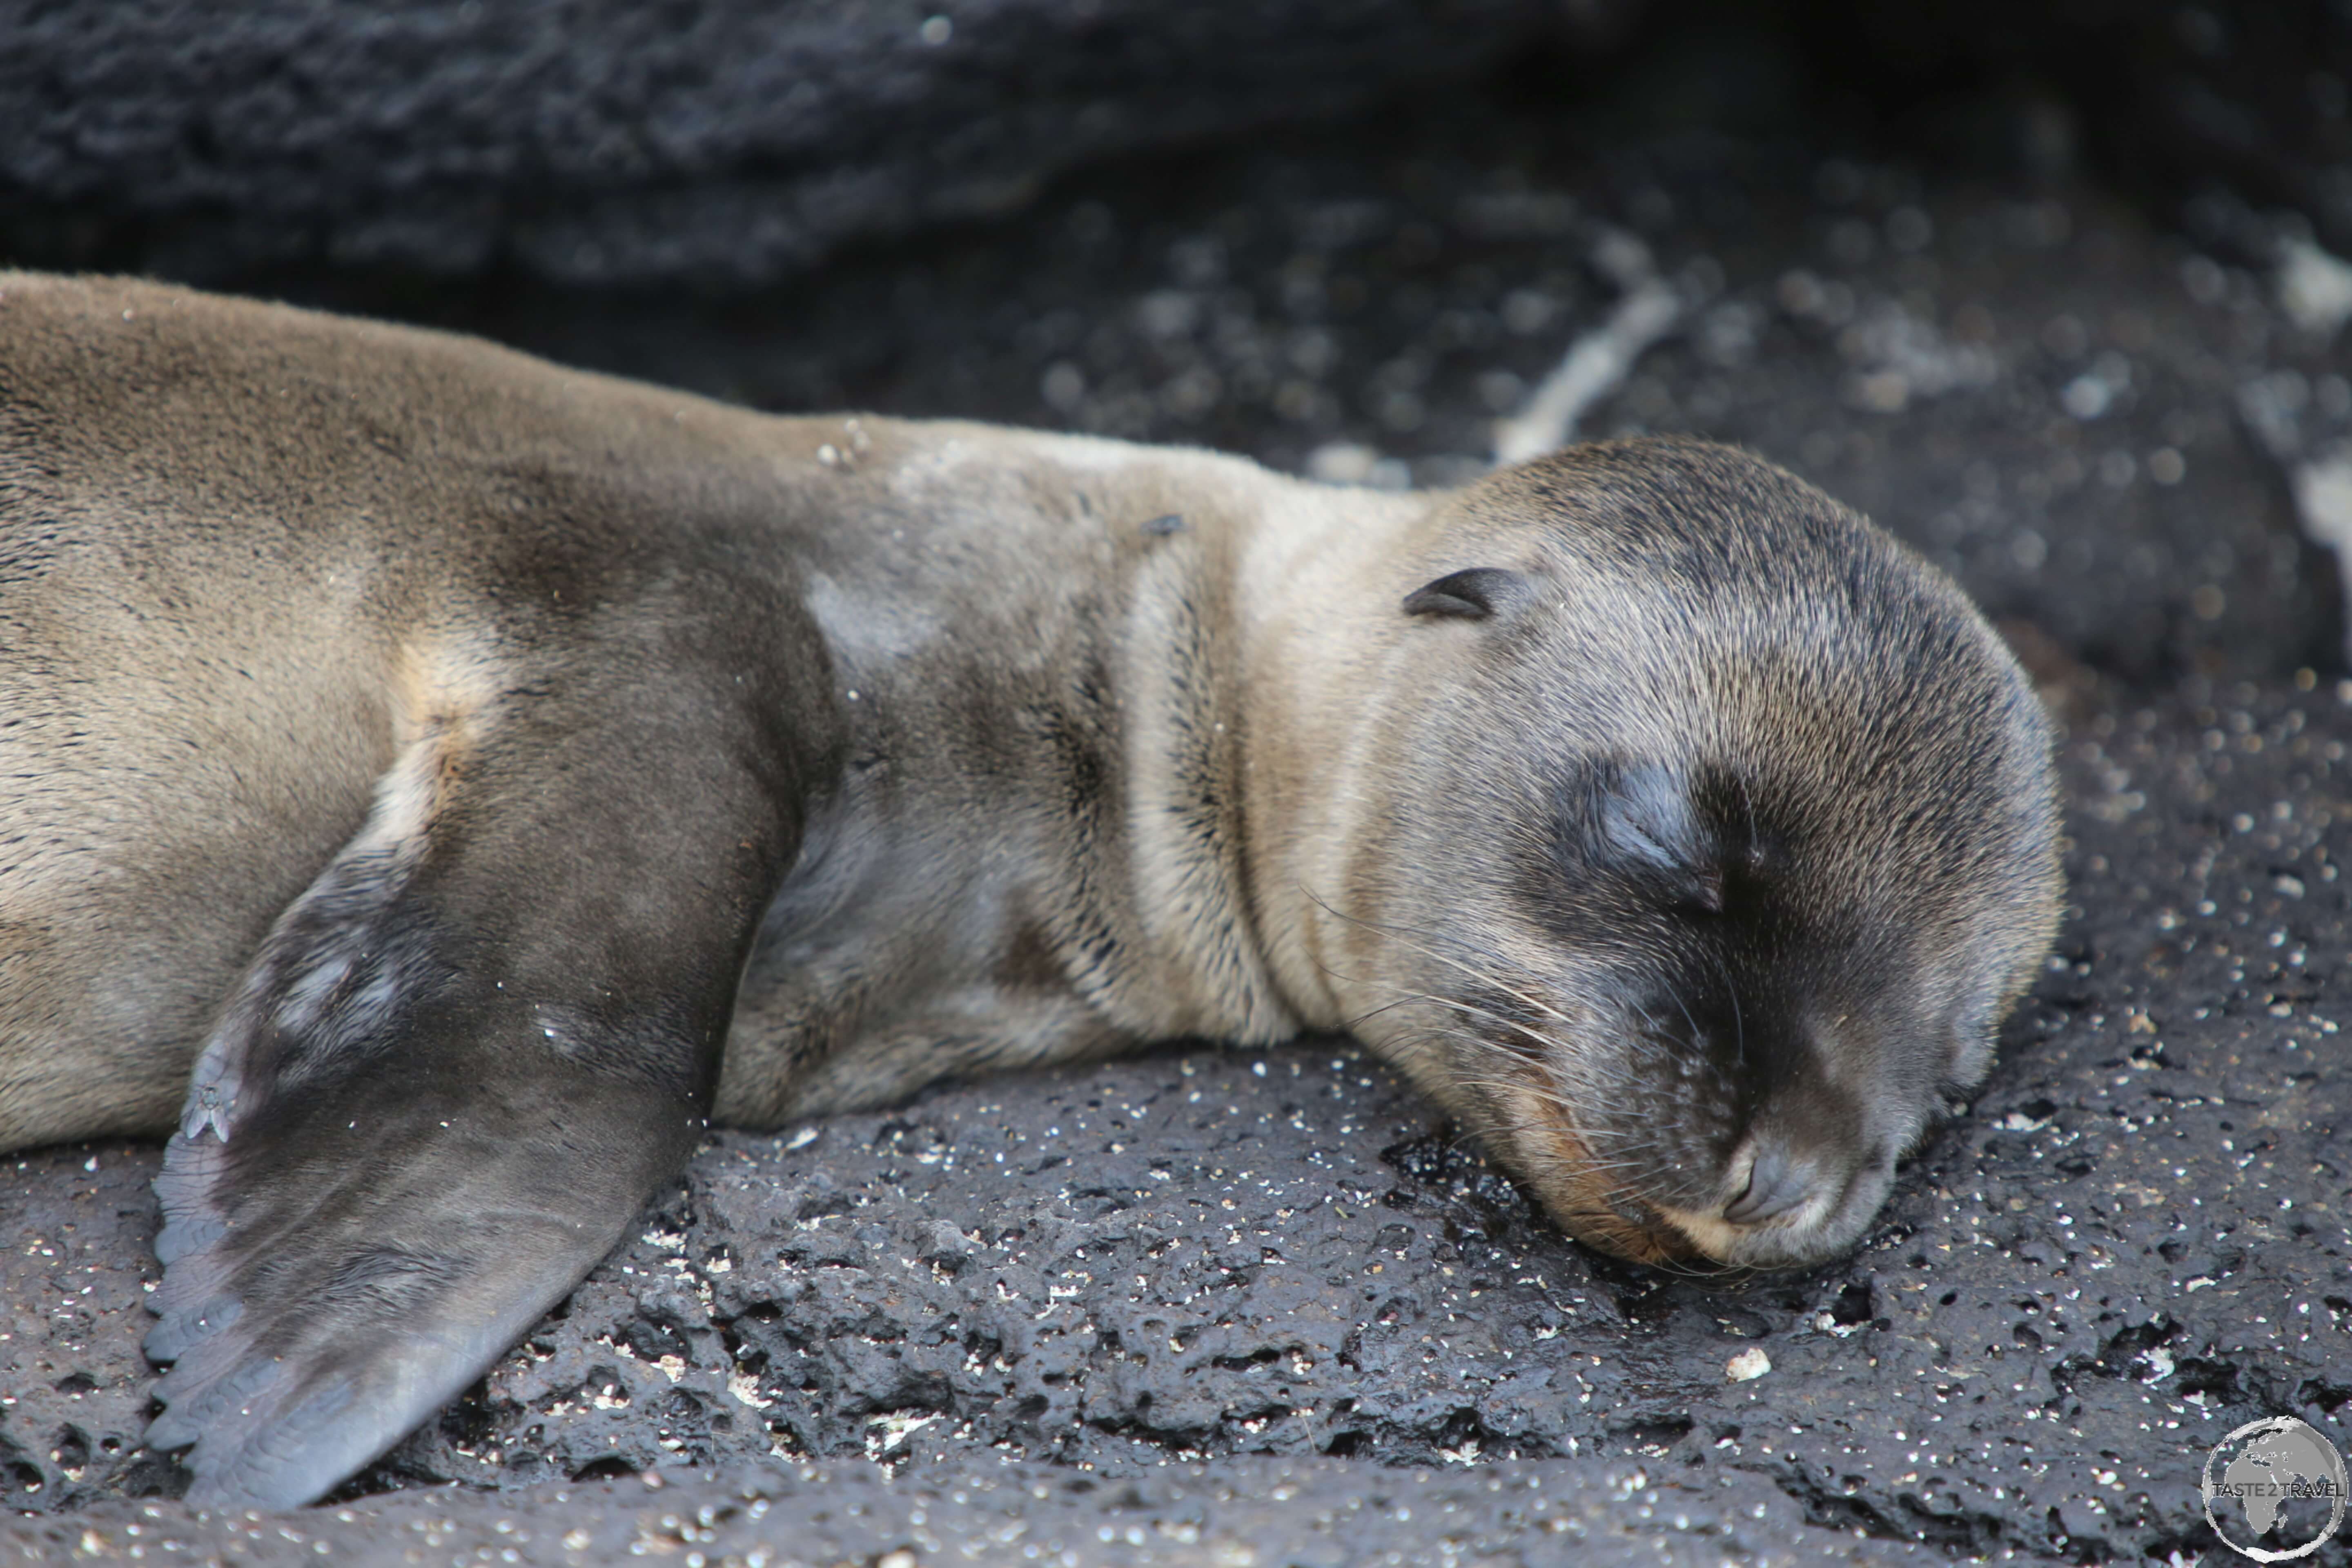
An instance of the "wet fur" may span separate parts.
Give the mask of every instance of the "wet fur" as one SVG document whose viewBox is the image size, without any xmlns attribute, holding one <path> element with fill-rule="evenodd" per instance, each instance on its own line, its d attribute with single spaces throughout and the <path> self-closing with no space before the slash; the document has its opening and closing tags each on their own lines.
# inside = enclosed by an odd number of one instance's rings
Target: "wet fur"
<svg viewBox="0 0 2352 1568">
<path fill-rule="evenodd" d="M 317 1495 L 432 1414 L 594 1265 L 714 1116 L 751 1126 L 899 1097 L 935 1079 L 1187 1036 L 1265 1044 L 1309 1028 L 1352 1028 L 1484 1136 L 1578 1235 L 1635 1258 L 1771 1266 L 1851 1246 L 1941 1093 L 1982 1076 L 1992 1030 L 2047 948 L 2057 889 L 2047 732 L 2015 665 L 1949 584 L 1819 492 L 1742 454 L 1686 441 L 1586 447 L 1437 497 L 1329 490 L 1213 455 L 947 424 L 775 418 L 547 365 L 475 342 L 121 282 L 0 275 L 0 1147 L 174 1128 L 163 1175 L 157 1447 L 188 1446 L 199 1501 L 288 1505 Z M 1726 1218 L 1777 1193 L 1807 1204 L 1755 1225 Z"/>
</svg>

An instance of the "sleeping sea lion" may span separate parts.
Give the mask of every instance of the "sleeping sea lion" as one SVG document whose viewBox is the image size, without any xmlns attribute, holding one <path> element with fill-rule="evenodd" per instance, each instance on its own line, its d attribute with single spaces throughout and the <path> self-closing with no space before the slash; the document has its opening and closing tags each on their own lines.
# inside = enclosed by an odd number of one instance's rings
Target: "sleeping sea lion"
<svg viewBox="0 0 2352 1568">
<path fill-rule="evenodd" d="M 695 1146 L 709 1116 L 756 1126 L 899 1097 L 935 1079 L 1187 1036 L 1265 1045 L 1307 1030 L 1350 1029 L 1473 1130 L 1576 1236 L 1633 1258 L 1793 1266 L 1853 1245 L 1932 1111 L 1984 1074 L 1996 1026 L 2042 961 L 2059 893 L 2050 731 L 2016 663 L 1948 581 L 1791 475 L 1730 448 L 1673 439 L 1574 448 L 1446 493 L 1392 495 L 1304 484 L 1229 457 L 950 423 L 775 417 L 547 364 L 481 342 L 127 281 L 0 275 L 0 1147 L 173 1128 L 162 1176 L 156 1447 L 186 1447 L 199 1504 L 289 1506 L 318 1496 L 435 1412 L 572 1289 Z"/>
</svg>

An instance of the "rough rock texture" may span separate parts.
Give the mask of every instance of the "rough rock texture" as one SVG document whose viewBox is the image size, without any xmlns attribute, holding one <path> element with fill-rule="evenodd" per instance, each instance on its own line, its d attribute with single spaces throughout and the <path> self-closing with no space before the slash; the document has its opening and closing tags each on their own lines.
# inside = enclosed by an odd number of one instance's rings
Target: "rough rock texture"
<svg viewBox="0 0 2352 1568">
<path fill-rule="evenodd" d="M 569 1568 L 648 1557 L 748 1568 L 849 1564 L 899 1568 L 931 1560 L 987 1564 L 1097 1563 L 1125 1568 L 1391 1565 L 1622 1562 L 1689 1568 L 1941 1562 L 1938 1552 L 1805 1529 L 1791 1500 L 1754 1478 L 1676 1476 L 1622 1462 L 1507 1463 L 1463 1471 L 1373 1469 L 1344 1461 L 1246 1459 L 1114 1479 L 1020 1461 L 911 1472 L 899 1480 L 875 1465 L 808 1463 L 549 1488 L 483 1500 L 460 1493 L 412 1493 L 293 1516 L 194 1521 L 178 1505 L 151 1504 L 99 1517 L 50 1519 L 0 1536 L 0 1563 L 139 1559 L 157 1563 L 517 1563 Z"/>
<path fill-rule="evenodd" d="M 713 0 L 651 6 L 617 0 L 436 1 L 384 7 L 363 0 L 263 0 L 209 19 L 165 0 L 105 0 L 0 14 L 0 196 L 68 253 L 104 234 L 142 266 L 184 277 L 299 258 L 466 273 L 502 260 L 564 282 L 751 283 L 799 269 L 845 241 L 1020 205 L 1045 177 L 1082 161 L 1360 104 L 1405 86 L 1457 78 L 1558 23 L 1590 37 L 1613 30 L 1623 0 L 1239 0 L 1166 5 L 1148 0 L 805 0 L 785 5 Z"/>
<path fill-rule="evenodd" d="M 845 243 L 1023 205 L 1051 175 L 1090 161 L 1357 107 L 1526 52 L 1576 97 L 1600 92 L 1623 68 L 1579 70 L 1580 59 L 1633 38 L 1648 46 L 1767 16 L 1801 50 L 1811 101 L 1931 138 L 1945 155 L 2047 175 L 2087 149 L 2154 206 L 2246 260 L 2268 261 L 2272 209 L 2292 209 L 2338 249 L 2352 249 L 2352 16 L 2328 0 L 2158 5 L 2133 0 L 1785 0 L 1768 7 L 1733 0 L 709 0 L 653 7 L 601 0 L 431 0 L 388 8 L 354 0 L 265 0 L 213 18 L 160 0 L 82 0 L 0 13 L 0 213 L 20 249 L 52 260 L 223 279 L 289 259 L 467 274 L 507 266 L 564 283 L 762 284 L 803 268 Z"/>
<path fill-rule="evenodd" d="M 610 1531 L 656 1510 L 623 1488 L 555 1503 L 539 1483 L 719 1464 L 733 1478 L 681 1493 L 697 1509 L 748 1483 L 801 1511 L 804 1458 L 836 1489 L 873 1488 L 860 1454 L 915 1485 L 946 1489 L 983 1476 L 1017 1509 L 1031 1481 L 1066 1495 L 1073 1466 L 1097 1481 L 1265 1498 L 1282 1473 L 1232 1458 L 1332 1456 L 1424 1468 L 1418 1477 L 1307 1466 L 1295 1483 L 1331 1510 L 1468 1475 L 1468 1528 L 1528 1538 L 1537 1494 L 1565 1500 L 1597 1560 L 1639 1562 L 1683 1512 L 1717 1561 L 1826 1551 L 1849 1531 L 1975 1555 L 2154 1558 L 2210 1547 L 2196 1485 L 2205 1449 L 2245 1420 L 2294 1413 L 2352 1447 L 2352 1089 L 2338 1020 L 2352 1017 L 2352 692 L 2284 685 L 2091 708 L 2067 751 L 2078 917 L 1976 1108 L 1916 1160 L 1883 1224 L 1856 1258 L 1812 1273 L 1737 1281 L 1679 1280 L 1601 1260 L 1565 1241 L 1353 1047 L 1326 1044 L 1260 1054 L 1178 1053 L 938 1093 L 893 1112 L 837 1118 L 779 1138 L 719 1135 L 642 1232 L 476 1392 L 355 1489 L 450 1479 L 497 1491 L 436 1495 L 385 1520 L 453 1519 L 470 1540 L 517 1510 Z M 165 1480 L 136 1444 L 145 1378 L 136 1356 L 153 1152 L 113 1146 L 27 1155 L 9 1184 L 34 1226 L 0 1268 L 8 1500 L 68 1518 L 16 1532 L 34 1544 L 139 1522 L 186 1542 L 228 1544 L 242 1526 L 121 1500 Z M 354 1553 L 382 1528 L 327 1513 L 297 1527 Z M 1244 1536 L 1311 1561 L 1304 1509 Z M 1372 1561 L 1395 1541 L 1341 1530 L 1328 1561 Z M 1036 1509 L 1069 1529 L 1104 1500 Z M 1732 1383 L 1726 1368 L 1757 1349 L 1769 1372 Z M 1063 1469 L 1000 1473 L 1006 1455 Z"/>
<path fill-rule="evenodd" d="M 169 1464 L 138 1450 L 153 1150 L 118 1144 L 35 1152 L 0 1165 L 13 1244 L 0 1258 L 0 1490 L 27 1516 L 0 1529 L 0 1554 L 279 1559 L 591 1562 L 698 1551 L 707 1562 L 1035 1561 L 1757 1563 L 1937 1557 L 2183 1562 L 2217 1552 L 2197 1491 L 2209 1447 L 2242 1422 L 2292 1413 L 2352 1449 L 2352 712 L 2332 557 L 2303 538 L 2277 458 L 2344 434 L 2352 400 L 2336 350 L 2282 323 L 2268 279 L 2152 230 L 2089 185 L 1993 187 L 1863 153 L 1660 131 L 1648 88 L 1580 130 L 1532 110 L 1457 106 L 1318 140 L 1108 176 L 1057 196 L 1016 229 L 897 253 L 735 303 L 382 287 L 287 273 L 283 292 L 476 328 L 559 355 L 776 405 L 951 412 L 1232 446 L 1288 466 L 1388 483 L 1458 478 L 1480 462 L 1489 423 L 1611 308 L 1628 234 L 1687 298 L 1686 323 L 1587 419 L 1587 429 L 1695 428 L 1742 436 L 1866 507 L 1954 569 L 2010 623 L 2065 725 L 2073 910 L 2058 954 L 1975 1105 L 1914 1159 L 1881 1225 L 1854 1258 L 1798 1276 L 1696 1281 L 1624 1268 L 1566 1243 L 1380 1068 L 1331 1041 L 1256 1055 L 1195 1049 L 966 1088 L 768 1137 L 719 1134 L 634 1240 L 466 1399 L 325 1510 L 266 1522 L 191 1517 Z M 1666 79 L 1712 80 L 1706 44 Z"/>
</svg>

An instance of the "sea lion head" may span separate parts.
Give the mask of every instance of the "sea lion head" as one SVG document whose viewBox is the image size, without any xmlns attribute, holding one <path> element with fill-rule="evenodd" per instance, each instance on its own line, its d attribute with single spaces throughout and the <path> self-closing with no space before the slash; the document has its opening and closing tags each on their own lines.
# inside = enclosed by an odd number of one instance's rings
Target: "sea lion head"
<svg viewBox="0 0 2352 1568">
<path fill-rule="evenodd" d="M 1331 937 L 1338 970 L 1361 978 L 1362 1032 L 1455 1109 L 1580 1238 L 1634 1259 L 1771 1268 L 1815 1262 L 1855 1245 L 1889 1192 L 1895 1167 L 1944 1102 L 1981 1081 L 1999 1023 L 2038 971 L 2053 934 L 2061 887 L 2051 731 L 2031 687 L 2000 640 L 1949 581 L 1857 515 L 1792 476 L 1738 451 L 1696 441 L 1591 445 L 1492 476 L 1444 502 L 1399 571 L 1380 738 Z"/>
</svg>

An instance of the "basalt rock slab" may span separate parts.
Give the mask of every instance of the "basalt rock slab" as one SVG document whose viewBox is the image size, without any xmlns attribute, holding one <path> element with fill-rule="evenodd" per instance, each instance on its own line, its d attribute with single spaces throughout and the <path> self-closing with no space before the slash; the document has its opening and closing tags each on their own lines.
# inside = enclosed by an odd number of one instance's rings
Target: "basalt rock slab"
<svg viewBox="0 0 2352 1568">
<path fill-rule="evenodd" d="M 2031 178 L 2063 174 L 2091 154 L 2151 206 L 2256 264 L 2269 261 L 2281 211 L 2341 250 L 2352 246 L 2352 22 L 2326 0 L 2154 6 L 2114 0 L 1887 5 L 1815 0 L 1763 8 L 1682 0 L 1315 0 L 1154 5 L 1136 0 L 805 0 L 781 7 L 719 0 L 656 9 L 590 0 L 486 6 L 446 0 L 387 8 L 320 0 L 271 0 L 204 21 L 157 0 L 23 7 L 0 22 L 0 218 L 49 258 L 221 279 L 292 258 L 333 267 L 404 267 L 457 276 L 515 266 L 545 281 L 743 288 L 775 281 L 858 241 L 1021 207 L 1054 175 L 1084 163 L 1454 86 L 1522 55 L 1573 101 L 1601 100 L 1630 76 L 1673 114 L 1723 119 L 1792 86 L 1816 118 L 1864 116 L 1932 145 L 1943 159 Z M 1762 34 L 1720 53 L 1725 67 L 1702 92 L 1641 62 L 1697 35 Z"/>
<path fill-rule="evenodd" d="M 809 0 L 784 5 L 713 0 L 656 7 L 593 0 L 488 5 L 448 0 L 387 7 L 319 0 L 267 0 L 211 19 L 170 4 L 108 2 L 18 8 L 0 23 L 0 209 L 21 243 L 172 274 L 218 277 L 288 259 L 464 274 L 510 264 L 550 282 L 744 287 L 803 270 L 845 243 L 1020 207 L 1050 175 L 1089 160 L 1362 106 L 1389 94 L 1463 78 L 1539 33 L 1591 42 L 1617 33 L 1630 9 L 1619 0 L 1249 0 L 1165 5 L 1137 0 L 999 0 L 961 5 Z"/>
</svg>

